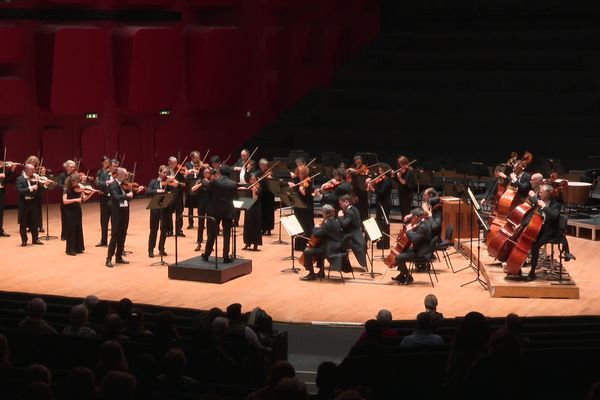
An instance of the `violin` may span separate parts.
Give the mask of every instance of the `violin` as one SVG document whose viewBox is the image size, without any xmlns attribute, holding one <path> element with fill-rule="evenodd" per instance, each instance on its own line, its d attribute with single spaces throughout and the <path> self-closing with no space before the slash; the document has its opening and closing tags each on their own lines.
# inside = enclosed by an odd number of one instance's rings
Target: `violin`
<svg viewBox="0 0 600 400">
<path fill-rule="evenodd" d="M 411 165 L 417 161 L 419 161 L 416 159 L 399 168 L 392 172 L 395 175 L 403 178 L 405 175 L 410 169 Z"/>
<path fill-rule="evenodd" d="M 389 173 L 393 170 L 389 169 L 388 170 L 382 173 L 373 179 L 369 181 L 367 185 L 369 190 L 373 192 L 375 191 L 374 186 L 384 181 L 388 173 Z"/>
<path fill-rule="evenodd" d="M 33 178 L 28 179 L 33 182 L 37 182 L 43 184 L 47 184 L 47 183 L 51 184 L 55 184 L 57 183 L 44 176 L 42 176 L 34 173 L 32 177 Z"/>
<path fill-rule="evenodd" d="M 89 185 L 85 185 L 81 183 L 80 183 L 76 186 L 74 186 L 73 190 L 78 193 L 82 193 L 86 195 L 89 195 L 95 193 L 101 193 L 99 190 L 95 189 L 91 186 Z"/>
<path fill-rule="evenodd" d="M 171 187 L 175 187 L 179 186 L 179 182 L 180 183 L 174 176 L 170 176 L 165 179 L 166 180 L 161 180 L 160 183 L 160 187 L 163 189 L 167 187 L 167 186 Z"/>
<path fill-rule="evenodd" d="M 121 184 L 122 189 L 127 192 L 132 192 L 135 194 L 139 193 L 143 191 L 143 186 L 140 186 L 139 183 L 133 182 L 127 181 L 129 180 L 124 180 Z"/>
<path fill-rule="evenodd" d="M 23 164 L 10 161 L 4 161 L 0 160 L 0 168 L 13 168 L 13 166 L 22 166 Z"/>
</svg>

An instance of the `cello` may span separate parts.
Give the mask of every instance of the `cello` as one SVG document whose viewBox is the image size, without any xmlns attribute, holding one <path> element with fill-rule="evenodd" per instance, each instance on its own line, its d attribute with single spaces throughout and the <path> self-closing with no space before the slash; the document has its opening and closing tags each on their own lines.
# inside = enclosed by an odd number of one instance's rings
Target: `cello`
<svg viewBox="0 0 600 400">
<path fill-rule="evenodd" d="M 393 268 L 397 266 L 396 257 L 397 256 L 405 251 L 410 247 L 411 243 L 407 233 L 412 230 L 415 230 L 419 225 L 425 218 L 422 218 L 413 224 L 407 225 L 401 223 L 401 229 L 397 236 L 396 240 L 396 244 L 394 248 L 390 249 L 390 253 L 386 257 L 384 262 L 389 268 Z"/>
<path fill-rule="evenodd" d="M 307 249 L 311 249 L 319 247 L 321 240 L 321 238 L 314 235 L 311 235 L 310 239 L 307 245 Z M 303 251 L 301 255 L 298 260 L 298 261 L 302 266 L 306 267 L 305 262 L 304 253 Z M 317 263 L 317 259 L 316 256 L 313 260 L 313 265 Z"/>
</svg>

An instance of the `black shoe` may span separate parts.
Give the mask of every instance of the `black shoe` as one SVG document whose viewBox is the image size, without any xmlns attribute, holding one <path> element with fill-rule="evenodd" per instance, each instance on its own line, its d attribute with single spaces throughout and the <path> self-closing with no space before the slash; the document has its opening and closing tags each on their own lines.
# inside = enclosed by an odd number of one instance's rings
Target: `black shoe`
<svg viewBox="0 0 600 400">
<path fill-rule="evenodd" d="M 166 232 L 166 237 L 172 237 L 173 236 L 173 232 Z"/>
<path fill-rule="evenodd" d="M 314 281 L 318 278 L 317 277 L 314 273 L 309 273 L 306 275 L 301 277 L 300 279 L 306 281 Z"/>
<path fill-rule="evenodd" d="M 78 254 L 75 252 L 66 252 L 67 255 L 71 256 L 75 256 Z"/>
<path fill-rule="evenodd" d="M 26 247 L 27 245 L 27 241 L 23 241 L 21 244 L 22 247 Z"/>
<path fill-rule="evenodd" d="M 32 242 L 34 245 L 41 245 L 45 244 L 43 243 L 38 239 Z"/>
<path fill-rule="evenodd" d="M 243 250 L 248 250 L 250 247 L 251 246 L 247 244 L 246 243 L 242 249 Z"/>
<path fill-rule="evenodd" d="M 196 252 L 201 250 L 201 244 L 198 243 L 194 250 L 195 252 L 196 250 Z"/>
<path fill-rule="evenodd" d="M 316 275 L 319 279 L 323 279 L 325 277 L 325 273 L 324 270 L 319 270 Z"/>
<path fill-rule="evenodd" d="M 407 285 L 413 282 L 414 282 L 414 277 L 413 279 L 412 275 L 409 275 L 403 279 L 400 283 L 403 285 Z"/>
<path fill-rule="evenodd" d="M 148 257 L 150 258 L 154 258 L 154 254 L 153 250 L 150 250 L 148 253 Z"/>
<path fill-rule="evenodd" d="M 105 266 L 109 268 L 113 268 L 113 265 L 111 261 L 111 258 L 107 258 L 105 264 Z"/>
<path fill-rule="evenodd" d="M 44 233 L 45 233 L 45 231 L 43 227 L 42 226 L 39 230 L 39 232 Z"/>
<path fill-rule="evenodd" d="M 60 239 L 62 241 L 66 241 L 66 238 L 63 236 L 61 236 Z"/>
<path fill-rule="evenodd" d="M 115 261 L 115 263 L 120 264 L 129 264 L 129 261 L 125 260 L 127 259 L 121 258 L 117 258 Z"/>
<path fill-rule="evenodd" d="M 572 253 L 568 252 L 567 251 L 564 255 L 564 259 L 566 263 L 567 262 L 571 260 L 576 260 L 576 258 Z"/>
<path fill-rule="evenodd" d="M 3 231 L 4 232 L 0 232 L 0 237 L 10 237 L 10 234 L 7 234 L 7 233 Z"/>
<path fill-rule="evenodd" d="M 177 236 L 180 237 L 185 237 L 186 235 L 182 232 L 184 231 L 181 231 L 177 233 Z"/>
<path fill-rule="evenodd" d="M 94 246 L 97 247 L 106 247 L 107 245 L 107 243 L 103 242 L 99 242 L 99 243 Z"/>
<path fill-rule="evenodd" d="M 194 229 L 194 228 L 193 224 L 190 224 L 185 228 L 189 230 Z"/>
<path fill-rule="evenodd" d="M 396 276 L 391 278 L 392 280 L 400 282 L 406 278 L 401 274 L 399 274 Z"/>
<path fill-rule="evenodd" d="M 209 256 L 204 253 L 201 254 L 202 259 L 206 262 L 208 262 Z"/>
<path fill-rule="evenodd" d="M 530 272 L 527 277 L 527 281 L 532 281 L 536 279 L 536 276 L 535 272 L 533 273 Z"/>
<path fill-rule="evenodd" d="M 160 250 L 162 251 L 159 251 L 159 255 L 165 257 L 169 255 L 163 250 Z"/>
<path fill-rule="evenodd" d="M 223 263 L 232 263 L 233 261 L 234 260 L 230 257 L 224 257 L 223 259 Z"/>
</svg>

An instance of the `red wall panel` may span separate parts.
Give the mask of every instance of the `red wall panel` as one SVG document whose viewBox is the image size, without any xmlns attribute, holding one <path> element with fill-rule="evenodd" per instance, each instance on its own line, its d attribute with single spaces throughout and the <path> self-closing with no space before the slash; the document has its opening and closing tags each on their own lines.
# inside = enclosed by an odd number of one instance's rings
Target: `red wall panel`
<svg viewBox="0 0 600 400">
<path fill-rule="evenodd" d="M 10 77 L 12 78 L 0 78 L 0 116 L 9 116 L 22 114 L 24 112 L 26 105 L 26 84 L 21 78 Z"/>
<path fill-rule="evenodd" d="M 0 25 L 0 64 L 11 64 L 19 62 L 23 56 L 24 46 L 23 31 L 19 28 L 13 25 Z"/>
<path fill-rule="evenodd" d="M 173 109 L 179 97 L 180 83 L 182 72 L 182 48 L 178 30 L 169 28 L 139 27 L 129 27 L 118 30 L 114 37 L 115 50 L 113 56 L 116 60 L 114 66 L 117 104 L 122 108 L 133 113 L 157 113 L 163 109 Z"/>
<path fill-rule="evenodd" d="M 97 170 L 100 166 L 101 157 L 106 154 L 105 143 L 105 136 L 101 126 L 94 125 L 82 129 L 80 141 L 81 145 L 81 155 L 85 168 L 90 170 L 90 174 L 94 176 Z M 113 157 L 115 153 L 113 152 L 108 156 Z"/>
<path fill-rule="evenodd" d="M 244 58 L 242 36 L 243 32 L 239 29 L 224 27 L 217 28 L 190 28 L 185 31 L 186 45 L 186 65 L 187 93 L 190 106 L 194 109 L 212 111 L 230 108 L 242 99 L 240 91 L 243 71 L 242 65 Z"/>
<path fill-rule="evenodd" d="M 44 165 L 51 169 L 54 175 L 63 171 L 62 165 L 66 160 L 80 157 L 79 151 L 75 151 L 73 136 L 70 132 L 62 128 L 50 127 L 43 130 L 41 137 L 41 148 L 44 161 Z M 37 151 L 30 153 L 35 155 Z"/>
</svg>

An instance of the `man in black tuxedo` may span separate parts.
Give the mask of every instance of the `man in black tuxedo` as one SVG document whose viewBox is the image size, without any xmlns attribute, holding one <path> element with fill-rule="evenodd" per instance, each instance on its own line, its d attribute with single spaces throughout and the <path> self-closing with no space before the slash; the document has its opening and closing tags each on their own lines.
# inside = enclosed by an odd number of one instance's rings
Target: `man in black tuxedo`
<svg viewBox="0 0 600 400">
<path fill-rule="evenodd" d="M 310 272 L 305 276 L 301 277 L 302 280 L 316 280 L 317 276 L 314 271 L 314 261 L 315 259 L 319 268 L 318 276 L 323 276 L 324 261 L 327 257 L 332 266 L 336 268 L 340 268 L 340 260 L 329 258 L 331 255 L 340 251 L 341 239 L 341 228 L 338 220 L 335 219 L 335 209 L 330 205 L 327 204 L 322 207 L 323 215 L 323 222 L 319 225 L 315 226 L 312 235 L 320 240 L 318 247 L 311 247 L 304 250 L 304 267 Z"/>
<path fill-rule="evenodd" d="M 115 180 L 108 185 L 111 201 L 111 237 L 108 248 L 108 252 L 105 267 L 113 268 L 112 260 L 113 254 L 115 257 L 115 262 L 119 264 L 129 264 L 129 262 L 123 258 L 123 254 L 129 221 L 129 203 L 133 197 L 133 192 L 127 192 L 121 187 L 121 183 L 127 178 L 129 174 L 125 168 L 118 168 L 116 174 Z M 140 191 L 143 190 L 143 186 L 140 186 Z"/>
<path fill-rule="evenodd" d="M 159 255 L 164 256 L 168 256 L 165 251 L 166 233 L 166 224 L 168 217 L 168 207 L 166 208 L 156 209 L 150 210 L 150 230 L 148 244 L 148 255 L 150 258 L 154 258 L 154 249 L 156 245 L 157 234 L 160 226 L 160 236 L 158 244 Z M 160 165 L 158 172 L 159 174 L 158 178 L 151 180 L 147 188 L 146 194 L 152 196 L 171 191 L 172 186 L 166 185 L 168 172 L 168 168 L 164 165 Z M 178 186 L 179 182 L 177 180 L 172 184 Z M 165 182 L 165 187 L 161 186 L 161 182 Z"/>
<path fill-rule="evenodd" d="M 357 260 L 362 267 L 366 269 L 367 267 L 366 254 L 366 241 L 361 230 L 361 222 L 359 210 L 355 207 L 351 205 L 351 197 L 348 195 L 344 195 L 339 198 L 339 202 L 341 210 L 338 213 L 338 218 L 343 236 L 349 235 L 351 237 L 350 246 Z"/>
<path fill-rule="evenodd" d="M 230 242 L 232 223 L 235 213 L 233 201 L 237 193 L 237 184 L 227 176 L 230 173 L 226 170 L 215 170 L 213 179 L 209 180 L 203 179 L 203 186 L 208 189 L 210 199 L 207 211 L 207 215 L 216 221 L 208 220 L 208 234 L 206 247 L 202 257 L 206 262 L 212 252 L 218 233 L 219 227 L 222 223 L 223 241 L 223 257 L 225 264 L 233 261 L 229 254 Z"/>
<path fill-rule="evenodd" d="M 410 261 L 414 261 L 422 258 L 427 259 L 433 254 L 433 250 L 431 246 L 432 235 L 430 222 L 424 220 L 426 213 L 421 206 L 410 211 L 412 216 L 409 222 L 411 227 L 417 226 L 413 230 L 409 227 L 406 233 L 411 243 L 411 248 L 397 255 L 396 260 L 400 274 L 392 279 L 406 285 L 414 281 L 413 277 L 409 272 L 405 262 Z"/>
<path fill-rule="evenodd" d="M 102 193 L 100 200 L 99 199 L 100 209 L 101 241 L 94 247 L 103 247 L 108 245 L 108 225 L 111 219 L 111 207 L 110 194 L 107 186 L 114 181 L 113 177 L 119 165 L 119 161 L 115 159 L 109 160 L 107 156 L 103 161 L 103 169 L 98 170 L 96 183 L 98 188 Z"/>
<path fill-rule="evenodd" d="M 517 163 L 513 168 L 513 172 L 507 177 L 504 173 L 500 173 L 499 176 L 504 179 L 506 184 L 510 183 L 517 188 L 519 197 L 523 200 L 527 197 L 529 192 L 532 188 L 531 181 L 531 176 L 528 172 L 524 171 L 524 167 L 523 163 Z"/>
<path fill-rule="evenodd" d="M 38 238 L 38 231 L 41 217 L 38 205 L 38 200 L 46 186 L 34 180 L 34 173 L 35 167 L 30 164 L 26 164 L 22 174 L 16 180 L 16 188 L 19 195 L 18 201 L 19 215 L 20 234 L 22 241 L 21 246 L 27 246 L 27 227 L 30 231 L 32 236 L 32 243 L 38 245 L 44 244 Z"/>
<path fill-rule="evenodd" d="M 10 235 L 4 231 L 3 226 L 3 218 L 5 203 L 5 183 L 7 179 L 11 178 L 15 169 L 16 164 L 12 164 L 12 166 L 8 167 L 5 164 L 2 168 L 0 174 L 0 237 L 9 237 Z"/>
</svg>

